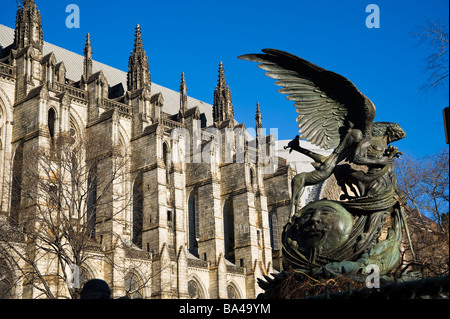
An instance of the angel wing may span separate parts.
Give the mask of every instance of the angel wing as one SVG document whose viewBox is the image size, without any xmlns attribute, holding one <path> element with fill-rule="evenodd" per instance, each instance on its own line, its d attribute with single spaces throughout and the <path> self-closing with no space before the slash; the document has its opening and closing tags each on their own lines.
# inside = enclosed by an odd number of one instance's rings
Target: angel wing
<svg viewBox="0 0 450 319">
<path fill-rule="evenodd" d="M 374 104 L 356 88 L 352 82 L 338 74 L 324 69 L 292 54 L 283 51 L 272 49 L 263 49 L 264 54 L 251 54 L 239 56 L 240 59 L 261 63 L 257 66 L 267 71 L 266 75 L 277 80 L 274 84 L 284 87 L 277 92 L 288 95 L 287 100 L 293 100 L 298 114 L 297 120 L 301 135 L 300 137 L 324 149 L 336 148 L 345 132 L 345 128 L 348 122 L 353 123 L 353 128 L 360 129 L 365 136 L 371 135 L 371 126 L 376 112 Z"/>
</svg>

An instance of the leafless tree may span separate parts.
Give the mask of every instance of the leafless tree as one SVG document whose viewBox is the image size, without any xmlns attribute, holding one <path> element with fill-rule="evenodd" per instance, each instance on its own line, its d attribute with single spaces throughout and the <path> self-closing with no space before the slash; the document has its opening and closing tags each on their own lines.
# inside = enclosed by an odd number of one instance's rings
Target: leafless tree
<svg viewBox="0 0 450 319">
<path fill-rule="evenodd" d="M 448 21 L 441 20 L 443 21 L 429 21 L 425 27 L 421 27 L 411 34 L 419 40 L 419 45 L 423 45 L 428 46 L 432 53 L 425 59 L 425 71 L 430 74 L 428 81 L 423 87 L 424 89 L 439 88 L 443 88 L 445 92 L 448 90 L 449 68 L 449 46 L 448 25 Z"/>
<path fill-rule="evenodd" d="M 443 150 L 438 154 L 418 160 L 410 156 L 405 156 L 402 160 L 398 161 L 397 168 L 398 184 L 405 197 L 406 205 L 414 251 L 415 251 L 415 261 L 411 261 L 411 253 L 407 259 L 417 266 L 418 264 L 430 275 L 439 275 L 448 274 L 449 256 L 449 226 L 448 222 L 449 204 L 449 153 L 448 148 Z M 405 257 L 409 254 L 406 252 Z"/>
<path fill-rule="evenodd" d="M 99 254 L 91 252 L 102 251 L 104 225 L 114 219 L 115 223 L 126 222 L 121 214 L 130 204 L 130 197 L 123 185 L 126 173 L 127 157 L 119 146 L 106 143 L 107 139 L 96 138 L 85 140 L 76 140 L 68 135 L 61 134 L 55 141 L 51 141 L 49 147 L 39 147 L 27 152 L 23 159 L 21 176 L 20 205 L 16 205 L 9 221 L 3 222 L 0 226 L 0 258 L 7 260 L 20 273 L 21 281 L 38 290 L 46 298 L 61 298 L 73 275 L 76 266 L 80 271 L 89 259 L 100 259 Z M 70 297 L 75 298 L 79 297 L 80 287 L 76 285 L 68 285 Z"/>
<path fill-rule="evenodd" d="M 115 277 L 114 282 L 123 282 L 126 295 L 132 298 L 146 297 L 153 278 L 172 269 L 170 258 L 164 258 L 158 251 L 154 254 L 144 251 L 133 239 L 134 223 L 142 224 L 142 220 L 136 221 L 131 216 L 136 195 L 129 184 L 130 163 L 128 153 L 121 144 L 115 145 L 111 143 L 111 138 L 97 132 L 84 140 L 62 133 L 45 147 L 29 148 L 21 155 L 20 173 L 13 174 L 13 180 L 9 187 L 13 193 L 11 212 L 8 218 L 0 218 L 0 297 L 8 294 L 8 287 L 23 285 L 23 298 L 79 298 L 83 283 L 92 277 L 88 265 L 94 265 L 109 273 L 104 276 Z M 151 196 L 155 194 L 142 192 L 137 195 L 142 197 L 136 202 L 142 202 L 145 196 Z M 30 294 L 31 289 L 40 293 Z M 77 283 L 75 275 L 80 279 Z"/>
</svg>

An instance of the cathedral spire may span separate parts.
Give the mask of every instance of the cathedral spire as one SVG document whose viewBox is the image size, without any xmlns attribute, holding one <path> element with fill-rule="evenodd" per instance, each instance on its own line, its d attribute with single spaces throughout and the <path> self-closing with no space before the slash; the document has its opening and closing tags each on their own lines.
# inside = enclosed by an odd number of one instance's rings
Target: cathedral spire
<svg viewBox="0 0 450 319">
<path fill-rule="evenodd" d="M 41 15 L 39 9 L 38 11 L 34 0 L 24 0 L 22 6 L 19 5 L 16 16 L 16 26 L 14 40 L 14 49 L 21 49 L 30 45 L 42 51 L 44 41 L 43 40 L 43 32 L 42 28 Z"/>
<path fill-rule="evenodd" d="M 85 79 L 86 82 L 92 74 L 92 51 L 90 39 L 90 35 L 91 34 L 87 33 L 86 40 L 86 42 L 84 50 L 84 70 L 83 74 Z"/>
<path fill-rule="evenodd" d="M 135 37 L 134 50 L 135 54 L 137 52 L 145 51 L 143 49 L 142 36 L 140 24 L 137 24 L 136 28 L 135 29 Z"/>
<path fill-rule="evenodd" d="M 220 62 L 219 67 L 219 74 L 218 83 L 215 90 L 214 94 L 213 115 L 214 122 L 221 122 L 227 120 L 233 119 L 234 117 L 233 104 L 232 106 L 231 94 L 230 90 L 226 83 L 225 78 L 224 70 L 222 62 Z"/>
<path fill-rule="evenodd" d="M 260 110 L 260 106 L 259 101 L 256 105 L 256 114 L 255 118 L 256 122 L 256 130 L 261 129 L 263 127 L 262 124 L 262 116 Z"/>
<path fill-rule="evenodd" d="M 181 75 L 180 94 L 180 112 L 183 116 L 186 112 L 188 107 L 187 104 L 187 89 L 186 85 L 184 72 L 183 71 Z"/>
<path fill-rule="evenodd" d="M 135 30 L 135 40 L 133 50 L 130 55 L 129 60 L 128 70 L 127 85 L 129 91 L 133 91 L 145 87 L 150 87 L 151 83 L 149 68 L 148 58 L 145 51 L 143 47 L 141 29 L 139 23 Z"/>
<path fill-rule="evenodd" d="M 260 110 L 260 106 L 259 102 L 257 102 L 256 107 L 256 114 L 255 118 L 256 122 L 256 142 L 257 148 L 263 136 L 262 127 L 263 129 L 262 122 L 262 116 Z"/>
</svg>

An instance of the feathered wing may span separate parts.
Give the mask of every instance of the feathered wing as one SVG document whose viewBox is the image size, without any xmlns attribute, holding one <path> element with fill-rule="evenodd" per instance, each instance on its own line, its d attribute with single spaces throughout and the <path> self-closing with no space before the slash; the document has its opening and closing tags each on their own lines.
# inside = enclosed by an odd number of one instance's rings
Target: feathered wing
<svg viewBox="0 0 450 319">
<path fill-rule="evenodd" d="M 286 99 L 294 101 L 298 115 L 297 120 L 301 135 L 300 137 L 324 149 L 337 148 L 345 130 L 346 122 L 352 122 L 354 127 L 361 130 L 364 134 L 371 134 L 371 126 L 375 113 L 375 108 L 372 102 L 360 92 L 352 82 L 340 75 L 322 68 L 292 54 L 274 49 L 263 49 L 264 54 L 250 54 L 241 56 L 238 58 L 259 63 L 258 67 L 267 71 L 266 75 L 277 80 L 275 84 L 282 87 L 278 92 L 288 95 Z"/>
</svg>

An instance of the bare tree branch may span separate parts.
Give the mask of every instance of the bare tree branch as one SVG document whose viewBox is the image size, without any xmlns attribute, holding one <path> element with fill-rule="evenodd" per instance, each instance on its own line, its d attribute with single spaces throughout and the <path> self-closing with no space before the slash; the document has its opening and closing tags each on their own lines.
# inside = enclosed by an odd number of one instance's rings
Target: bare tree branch
<svg viewBox="0 0 450 319">
<path fill-rule="evenodd" d="M 419 265 L 421 270 L 433 275 L 441 275 L 448 274 L 449 256 L 449 226 L 448 222 L 449 206 L 449 154 L 448 148 L 437 154 L 418 160 L 410 156 L 404 156 L 402 161 L 398 161 L 397 168 L 398 184 L 404 195 L 406 200 L 406 208 L 412 235 L 414 248 L 417 259 L 413 261 L 405 259 L 406 263 L 411 262 Z"/>
<path fill-rule="evenodd" d="M 429 74 L 428 82 L 421 89 L 443 89 L 444 91 L 448 91 L 449 68 L 449 46 L 448 25 L 448 21 L 440 20 L 442 21 L 428 21 L 427 27 L 420 27 L 417 31 L 412 32 L 412 36 L 418 38 L 419 40 L 418 44 L 427 46 L 431 51 L 430 55 L 425 60 L 425 64 L 424 68 L 425 72 Z"/>
</svg>

